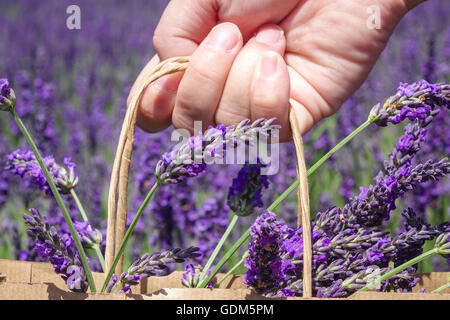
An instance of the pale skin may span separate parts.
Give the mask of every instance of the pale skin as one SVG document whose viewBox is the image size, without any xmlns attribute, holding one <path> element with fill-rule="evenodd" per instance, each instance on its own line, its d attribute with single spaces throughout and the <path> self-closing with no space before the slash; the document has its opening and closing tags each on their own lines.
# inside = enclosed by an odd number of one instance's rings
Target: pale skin
<svg viewBox="0 0 450 320">
<path fill-rule="evenodd" d="M 164 77 L 149 86 L 144 93 L 138 112 L 138 125 L 146 131 L 157 132 L 171 125 L 193 132 L 194 120 L 202 120 L 203 128 L 220 123 L 227 125 L 235 124 L 246 118 L 252 119 L 276 117 L 282 128 L 280 135 L 282 141 L 291 140 L 291 135 L 288 117 L 291 106 L 296 109 L 302 133 L 306 132 L 322 119 L 336 112 L 347 98 L 357 90 L 367 77 L 398 23 L 407 12 L 423 1 L 414 0 L 201 0 L 172 0 L 166 9 L 155 31 L 153 42 L 157 53 L 143 71 L 149 71 L 162 60 L 177 56 L 191 56 L 191 62 L 184 74 L 177 74 Z M 374 4 L 380 7 L 381 29 L 371 29 L 367 27 L 368 14 L 366 10 Z"/>
</svg>

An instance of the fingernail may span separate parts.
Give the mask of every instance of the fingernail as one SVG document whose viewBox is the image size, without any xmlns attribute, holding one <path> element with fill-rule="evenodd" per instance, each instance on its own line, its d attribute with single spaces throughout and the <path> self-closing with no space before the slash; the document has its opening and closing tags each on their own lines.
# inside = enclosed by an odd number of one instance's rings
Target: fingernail
<svg viewBox="0 0 450 320">
<path fill-rule="evenodd" d="M 260 68 L 261 75 L 266 77 L 270 77 L 275 74 L 277 70 L 278 60 L 278 56 L 276 53 L 270 52 L 266 52 L 262 57 Z"/>
<path fill-rule="evenodd" d="M 238 28 L 234 24 L 228 23 L 223 23 L 213 28 L 208 37 L 207 43 L 212 46 L 220 50 L 229 51 L 235 48 L 238 44 L 240 40 L 240 33 Z"/>
<path fill-rule="evenodd" d="M 267 26 L 260 29 L 256 35 L 256 39 L 257 41 L 262 43 L 271 45 L 276 44 L 281 40 L 284 34 L 284 30 L 279 27 L 270 25 L 272 26 Z"/>
</svg>

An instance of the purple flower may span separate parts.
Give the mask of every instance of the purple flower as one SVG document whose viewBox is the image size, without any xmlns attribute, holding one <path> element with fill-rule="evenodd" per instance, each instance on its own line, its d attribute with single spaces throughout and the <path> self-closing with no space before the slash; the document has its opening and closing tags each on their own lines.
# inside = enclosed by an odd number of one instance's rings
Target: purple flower
<svg viewBox="0 0 450 320">
<path fill-rule="evenodd" d="M 279 289 L 281 278 L 280 272 L 273 272 L 273 270 L 281 270 L 282 260 L 280 256 L 280 250 L 279 242 L 287 227 L 282 221 L 278 221 L 274 213 L 266 211 L 256 219 L 250 230 L 252 240 L 249 245 L 249 254 L 244 263 L 245 266 L 248 270 L 244 277 L 244 283 L 249 287 L 260 293 L 271 294 L 276 294 Z"/>
<path fill-rule="evenodd" d="M 200 266 L 195 266 L 192 264 L 188 264 L 184 267 L 186 272 L 182 275 L 182 283 L 185 287 L 190 288 L 196 288 L 200 281 L 200 276 L 202 271 L 202 267 Z M 209 288 L 213 288 L 218 278 L 214 277 L 213 277 L 206 287 Z M 206 273 L 206 276 L 208 276 L 212 270 L 214 268 L 210 268 Z"/>
<path fill-rule="evenodd" d="M 51 191 L 43 172 L 40 167 L 32 151 L 25 151 L 17 150 L 7 156 L 7 161 L 5 169 L 21 177 L 31 177 L 32 182 L 45 192 L 50 195 Z M 56 186 L 61 193 L 66 194 L 70 193 L 70 190 L 76 186 L 78 182 L 78 177 L 75 173 L 76 164 L 72 163 L 70 158 L 65 158 L 64 163 L 65 167 L 57 164 L 53 156 L 48 156 L 43 159 L 45 165 L 49 171 Z"/>
<path fill-rule="evenodd" d="M 406 118 L 412 121 L 417 119 L 425 123 L 430 122 L 429 117 L 433 117 L 440 111 L 438 107 L 443 107 L 450 108 L 450 85 L 446 84 L 430 84 L 425 80 L 421 80 L 412 84 L 401 83 L 396 94 L 387 99 L 383 105 L 377 104 L 371 111 L 369 118 L 378 125 L 385 126 L 389 123 L 397 124 L 401 122 Z"/>
<path fill-rule="evenodd" d="M 9 111 L 15 108 L 16 102 L 16 97 L 14 92 L 15 91 L 10 88 L 8 79 L 0 79 L 0 111 Z"/>
<path fill-rule="evenodd" d="M 97 245 L 99 247 L 102 243 L 103 239 L 102 235 L 100 231 L 92 227 L 89 222 L 82 222 L 74 221 L 74 226 L 77 232 L 84 247 L 88 248 L 92 248 Z"/>
<path fill-rule="evenodd" d="M 177 184 L 189 177 L 195 177 L 205 171 L 207 164 L 213 164 L 215 159 L 223 159 L 225 151 L 234 151 L 241 143 L 253 143 L 258 136 L 268 136 L 274 132 L 280 126 L 273 125 L 274 119 L 267 120 L 263 119 L 259 119 L 251 123 L 248 119 L 241 122 L 236 126 L 225 127 L 222 123 L 215 128 L 211 127 L 204 133 L 190 138 L 183 144 L 174 148 L 171 152 L 165 153 L 157 164 L 155 172 L 155 176 L 160 182 L 164 183 Z"/>
<path fill-rule="evenodd" d="M 366 253 L 366 262 L 372 263 L 376 263 L 380 261 L 384 256 L 382 252 L 378 250 L 368 250 Z"/>
<path fill-rule="evenodd" d="M 253 213 L 255 209 L 263 207 L 262 194 L 262 190 L 269 187 L 268 177 L 264 175 L 261 175 L 261 168 L 265 166 L 259 162 L 256 164 L 245 164 L 239 172 L 237 177 L 232 181 L 232 185 L 229 190 L 227 201 L 228 206 L 239 216 L 247 216 Z"/>
<path fill-rule="evenodd" d="M 142 279 L 154 276 L 160 276 L 165 274 L 168 269 L 168 264 L 181 263 L 185 262 L 186 259 L 192 259 L 199 256 L 198 252 L 199 248 L 191 247 L 183 250 L 178 248 L 158 252 L 151 255 L 145 254 L 141 257 L 135 260 L 129 268 L 127 272 L 123 272 L 117 281 L 114 277 L 108 285 L 111 291 L 116 284 L 123 284 L 124 286 L 120 293 L 131 293 L 131 286 L 139 284 Z"/>
<path fill-rule="evenodd" d="M 396 252 L 394 262 L 396 266 L 400 265 L 421 254 L 423 250 L 422 248 L 425 242 L 426 241 L 434 239 L 439 233 L 437 228 L 432 227 L 417 216 L 417 214 L 411 208 L 407 208 L 401 213 L 404 221 L 399 230 L 399 234 L 394 238 L 392 243 L 396 248 Z"/>
<path fill-rule="evenodd" d="M 372 228 L 351 228 L 343 229 L 331 239 L 327 235 L 328 229 L 323 230 L 317 220 L 312 223 L 313 259 L 313 295 L 323 297 L 345 297 L 362 288 L 376 276 L 390 270 L 389 262 L 409 252 L 409 260 L 420 254 L 415 248 L 424 244 L 414 239 L 432 240 L 437 234 L 435 231 L 425 226 L 420 227 L 420 235 L 409 230 L 392 239 L 378 229 Z M 289 294 L 302 295 L 303 254 L 302 249 L 302 229 L 291 229 L 276 219 L 275 214 L 266 213 L 258 218 L 252 228 L 252 240 L 249 246 L 249 255 L 245 261 L 245 265 L 248 270 L 243 280 L 247 286 L 268 297 L 282 297 Z M 411 267 L 403 272 L 383 282 L 381 290 L 410 291 L 418 281 L 414 276 L 417 267 Z M 443 254 L 449 241 L 446 238 L 437 245 Z M 412 211 L 408 211 L 411 221 L 417 219 Z M 270 241 L 260 241 L 268 236 Z"/>
<path fill-rule="evenodd" d="M 34 209 L 30 209 L 29 214 L 24 215 L 25 222 L 28 226 L 27 232 L 35 241 L 35 245 L 34 249 L 38 252 L 41 258 L 48 259 L 53 266 L 57 274 L 61 274 L 67 285 L 70 290 L 76 292 L 87 292 L 88 284 L 82 264 L 73 239 L 69 234 L 59 234 L 54 227 L 49 225 L 46 218 L 41 216 L 38 210 Z"/>
<path fill-rule="evenodd" d="M 447 226 L 447 231 L 442 233 L 437 237 L 435 245 L 435 248 L 438 249 L 438 253 L 444 257 L 446 259 L 450 259 L 450 229 L 449 231 Z M 446 225 L 448 226 L 448 222 Z"/>
</svg>

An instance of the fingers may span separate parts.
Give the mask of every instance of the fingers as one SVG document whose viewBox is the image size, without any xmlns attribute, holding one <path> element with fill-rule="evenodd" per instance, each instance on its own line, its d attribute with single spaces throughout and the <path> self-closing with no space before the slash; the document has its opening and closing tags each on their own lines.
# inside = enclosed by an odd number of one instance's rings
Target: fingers
<svg viewBox="0 0 450 320">
<path fill-rule="evenodd" d="M 288 113 L 289 107 L 289 78 L 286 66 L 281 56 L 284 52 L 286 43 L 283 30 L 275 25 L 268 25 L 261 28 L 253 38 L 246 44 L 237 57 L 230 71 L 220 103 L 215 117 L 216 123 L 220 122 L 227 125 L 235 124 L 246 118 L 254 120 L 261 117 L 267 118 L 278 117 L 278 123 L 284 127 L 281 133 L 284 140 L 289 137 Z"/>
<path fill-rule="evenodd" d="M 177 73 L 160 78 L 148 86 L 145 90 L 140 103 L 137 114 L 137 125 L 148 132 L 158 132 L 168 127 L 171 123 L 171 119 L 176 96 L 179 83 L 183 74 Z M 129 98 L 134 94 L 136 89 L 143 80 L 144 75 L 149 73 L 160 61 L 159 57 L 155 55 L 142 71 L 132 88 Z"/>
<path fill-rule="evenodd" d="M 189 129 L 193 134 L 194 120 L 202 121 L 203 129 L 220 122 L 228 125 L 235 124 L 246 118 L 255 119 L 276 117 L 282 128 L 279 136 L 282 141 L 290 138 L 288 118 L 289 106 L 289 74 L 282 56 L 286 46 L 283 30 L 275 25 L 268 25 L 261 28 L 253 38 L 242 49 L 242 37 L 236 26 L 230 23 L 224 23 L 214 28 L 193 54 L 189 66 L 181 80 L 173 75 L 162 78 L 147 88 L 143 96 L 138 115 L 138 124 L 148 131 L 154 132 L 162 129 L 172 123 L 175 127 Z M 159 61 L 156 56 L 146 68 L 153 68 Z"/>
<path fill-rule="evenodd" d="M 236 24 L 242 32 L 245 42 L 252 37 L 256 30 L 261 26 L 268 23 L 278 23 L 292 11 L 298 3 L 298 0 L 256 0 L 234 1 L 200 0 L 171 0 L 163 14 L 155 31 L 153 40 L 154 46 L 161 60 L 176 56 L 191 55 L 215 25 L 224 22 L 230 22 Z"/>
<path fill-rule="evenodd" d="M 184 128 L 193 131 L 194 121 L 202 121 L 203 129 L 210 125 L 214 125 L 214 116 L 224 88 L 226 80 L 235 58 L 242 46 L 242 36 L 239 30 L 234 24 L 228 23 L 224 23 L 215 27 L 192 55 L 189 66 L 184 75 L 180 83 L 172 116 L 172 123 L 177 128 Z"/>
<path fill-rule="evenodd" d="M 261 118 L 269 119 L 275 117 L 277 118 L 277 123 L 281 125 L 280 136 L 280 141 L 287 141 L 291 139 L 289 120 L 289 106 L 290 86 L 288 70 L 282 56 L 275 52 L 268 51 L 262 54 L 255 69 L 250 89 L 250 101 L 251 119 L 254 120 Z"/>
</svg>

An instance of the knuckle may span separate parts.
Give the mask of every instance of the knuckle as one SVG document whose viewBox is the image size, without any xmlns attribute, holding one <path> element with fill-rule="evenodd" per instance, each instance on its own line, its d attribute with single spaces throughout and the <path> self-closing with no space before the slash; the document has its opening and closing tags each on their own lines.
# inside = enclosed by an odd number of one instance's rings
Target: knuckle
<svg viewBox="0 0 450 320">
<path fill-rule="evenodd" d="M 212 65 L 211 64 L 203 63 L 199 61 L 192 61 L 191 65 L 188 67 L 190 68 L 189 73 L 195 77 L 197 82 L 204 83 L 205 86 L 212 85 L 216 87 L 219 80 L 219 76 L 217 73 L 215 68 L 210 66 Z"/>
<path fill-rule="evenodd" d="M 285 105 L 286 105 L 285 99 L 274 93 L 267 92 L 267 93 L 260 92 L 258 93 L 254 93 L 251 99 L 251 107 L 258 110 L 263 113 L 269 115 L 273 115 L 278 112 L 276 111 Z"/>
<path fill-rule="evenodd" d="M 216 123 L 221 123 L 228 126 L 229 125 L 233 125 L 238 123 L 242 121 L 243 120 L 248 119 L 250 118 L 249 111 L 247 108 L 239 108 L 221 105 L 218 109 L 215 116 Z"/>
<path fill-rule="evenodd" d="M 159 27 L 157 27 L 154 33 L 152 40 L 154 48 L 157 53 L 160 53 L 162 49 L 164 41 L 164 37 L 161 34 Z"/>
</svg>

